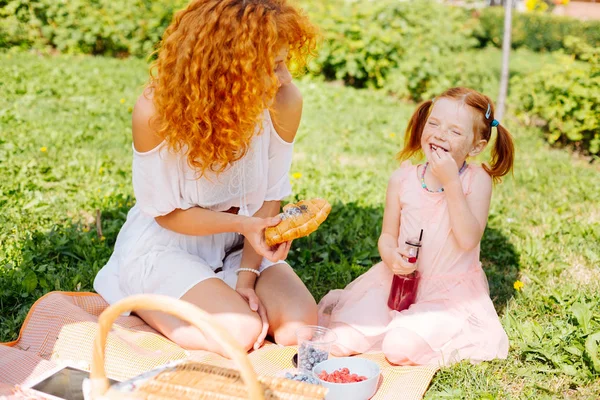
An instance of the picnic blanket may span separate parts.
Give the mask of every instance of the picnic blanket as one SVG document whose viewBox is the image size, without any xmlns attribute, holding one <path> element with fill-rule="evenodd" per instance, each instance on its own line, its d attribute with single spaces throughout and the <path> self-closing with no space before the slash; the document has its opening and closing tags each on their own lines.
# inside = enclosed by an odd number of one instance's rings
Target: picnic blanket
<svg viewBox="0 0 600 400">
<path fill-rule="evenodd" d="M 17 341 L 0 344 L 0 396 L 17 399 L 33 398 L 33 392 L 25 387 L 51 369 L 60 364 L 66 364 L 89 371 L 92 357 L 92 344 L 96 335 L 98 317 L 108 305 L 98 294 L 85 292 L 51 292 L 39 299 L 32 307 L 26 318 Z M 138 316 L 118 317 L 108 337 L 105 360 L 107 376 L 117 380 L 125 380 L 172 361 L 186 359 L 235 369 L 233 361 L 206 351 L 187 351 L 170 341 L 146 324 Z M 412 400 L 421 399 L 438 368 L 434 366 L 401 367 L 390 365 L 382 354 L 366 354 L 359 356 L 373 360 L 380 365 L 383 379 L 373 400 Z M 260 349 L 249 354 L 250 360 L 256 372 L 261 375 L 275 375 L 283 370 L 293 368 L 292 357 L 297 351 L 295 346 L 284 347 L 268 342 Z"/>
</svg>

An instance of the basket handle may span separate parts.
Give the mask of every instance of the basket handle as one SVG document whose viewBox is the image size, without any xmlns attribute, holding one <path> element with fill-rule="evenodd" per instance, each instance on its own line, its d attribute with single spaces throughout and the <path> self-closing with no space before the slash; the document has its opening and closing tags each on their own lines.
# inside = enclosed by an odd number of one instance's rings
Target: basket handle
<svg viewBox="0 0 600 400">
<path fill-rule="evenodd" d="M 117 302 L 105 309 L 98 318 L 99 329 L 94 341 L 90 376 L 92 400 L 98 398 L 108 392 L 109 386 L 104 366 L 105 362 L 105 350 L 107 337 L 113 323 L 123 312 L 141 310 L 161 311 L 180 318 L 206 333 L 222 346 L 228 355 L 233 359 L 240 371 L 241 376 L 248 389 L 249 399 L 254 400 L 264 400 L 264 392 L 245 350 L 235 340 L 216 320 L 212 315 L 190 303 L 162 295 L 152 295 L 142 294 L 128 297 Z"/>
</svg>

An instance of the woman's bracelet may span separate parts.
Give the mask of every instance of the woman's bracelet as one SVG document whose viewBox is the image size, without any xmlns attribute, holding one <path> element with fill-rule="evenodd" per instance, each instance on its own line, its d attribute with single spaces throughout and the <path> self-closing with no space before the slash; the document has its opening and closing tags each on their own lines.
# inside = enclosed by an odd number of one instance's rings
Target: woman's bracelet
<svg viewBox="0 0 600 400">
<path fill-rule="evenodd" d="M 251 272 L 256 274 L 258 278 L 260 275 L 260 271 L 255 269 L 249 268 L 239 268 L 238 270 L 237 268 L 236 274 L 238 274 L 243 271 Z"/>
</svg>

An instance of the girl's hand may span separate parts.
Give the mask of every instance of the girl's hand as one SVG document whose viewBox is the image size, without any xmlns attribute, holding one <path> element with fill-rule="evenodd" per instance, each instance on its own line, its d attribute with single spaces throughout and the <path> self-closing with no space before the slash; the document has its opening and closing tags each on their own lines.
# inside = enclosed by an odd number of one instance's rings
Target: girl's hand
<svg viewBox="0 0 600 400">
<path fill-rule="evenodd" d="M 459 181 L 458 167 L 453 157 L 447 152 L 438 147 L 436 150 L 432 152 L 429 160 L 429 166 L 432 173 L 439 181 L 443 187 L 447 186 L 454 181 Z"/>
<path fill-rule="evenodd" d="M 239 287 L 235 289 L 248 303 L 251 310 L 257 312 L 260 317 L 262 321 L 262 329 L 253 347 L 255 351 L 256 350 L 261 347 L 268 332 L 269 324 L 267 315 L 266 310 L 262 304 L 255 291 L 254 288 L 246 287 Z"/>
<path fill-rule="evenodd" d="M 411 273 L 416 270 L 416 264 L 412 264 L 407 262 L 408 255 L 402 253 L 402 249 L 398 247 L 396 248 L 391 247 L 387 247 L 382 255 L 382 259 L 384 262 L 393 273 L 399 275 L 406 275 Z"/>
<path fill-rule="evenodd" d="M 291 241 L 282 243 L 276 246 L 270 247 L 266 244 L 265 233 L 265 229 L 268 227 L 275 226 L 281 222 L 281 216 L 269 217 L 271 218 L 248 217 L 244 222 L 242 226 L 242 234 L 258 254 L 273 262 L 284 260 L 287 256 L 291 246 Z"/>
</svg>

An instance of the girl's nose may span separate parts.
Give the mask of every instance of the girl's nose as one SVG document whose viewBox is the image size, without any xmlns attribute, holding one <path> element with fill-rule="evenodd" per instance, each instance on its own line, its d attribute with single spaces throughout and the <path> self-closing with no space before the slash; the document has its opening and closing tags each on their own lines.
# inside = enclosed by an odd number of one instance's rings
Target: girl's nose
<svg viewBox="0 0 600 400">
<path fill-rule="evenodd" d="M 440 140 L 444 140 L 446 136 L 446 130 L 441 127 L 437 127 L 439 128 L 434 131 L 434 136 L 435 138 Z"/>
</svg>

